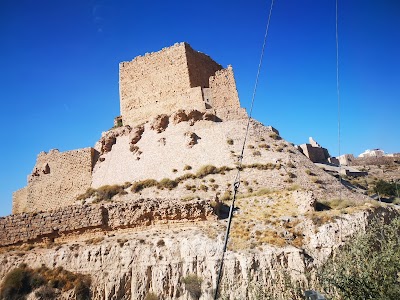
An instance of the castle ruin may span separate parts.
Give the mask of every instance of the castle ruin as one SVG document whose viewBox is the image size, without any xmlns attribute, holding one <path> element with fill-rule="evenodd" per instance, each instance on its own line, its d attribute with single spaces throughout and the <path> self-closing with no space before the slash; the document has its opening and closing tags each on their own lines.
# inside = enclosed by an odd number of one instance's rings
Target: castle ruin
<svg viewBox="0 0 400 300">
<path fill-rule="evenodd" d="M 234 118 L 239 114 L 244 115 L 245 111 L 241 110 L 232 67 L 224 69 L 207 55 L 194 50 L 186 43 L 178 43 L 171 47 L 162 49 L 161 51 L 140 56 L 129 62 L 120 62 L 120 109 L 123 124 L 132 126 L 142 123 L 159 114 L 170 114 L 180 109 L 195 109 L 201 111 L 210 111 L 223 120 Z"/>
<path fill-rule="evenodd" d="M 246 117 L 246 112 L 240 105 L 232 67 L 229 66 L 225 69 L 205 54 L 194 50 L 186 43 L 178 43 L 170 47 L 157 52 L 139 56 L 129 62 L 120 63 L 119 70 L 120 106 L 121 116 L 116 118 L 118 125 L 128 125 L 132 127 L 142 124 L 161 114 L 172 114 L 180 110 L 193 110 L 210 113 L 222 121 Z M 52 210 L 74 204 L 77 197 L 93 185 L 93 170 L 96 164 L 101 163 L 98 151 L 92 148 L 86 148 L 63 152 L 52 150 L 48 153 L 43 152 L 38 155 L 37 161 L 32 173 L 28 177 L 28 182 L 27 186 L 13 193 L 13 204 L 12 213 L 43 211 Z"/>
</svg>

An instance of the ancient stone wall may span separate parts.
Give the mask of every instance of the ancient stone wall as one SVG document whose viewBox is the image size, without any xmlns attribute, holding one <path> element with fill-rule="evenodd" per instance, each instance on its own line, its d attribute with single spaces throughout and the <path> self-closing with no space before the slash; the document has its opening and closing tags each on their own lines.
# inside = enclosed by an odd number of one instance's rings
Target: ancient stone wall
<svg viewBox="0 0 400 300">
<path fill-rule="evenodd" d="M 25 188 L 14 193 L 13 198 L 13 213 L 29 212 L 50 210 L 66 206 L 73 204 L 77 196 L 85 192 L 91 186 L 92 173 L 95 157 L 95 150 L 91 148 L 82 149 L 63 152 L 56 150 L 51 150 L 49 153 L 43 152 L 38 155 L 36 163 L 32 173 L 28 177 L 28 184 Z"/>
<path fill-rule="evenodd" d="M 78 233 L 94 229 L 112 230 L 122 228 L 145 226 L 152 225 L 158 223 L 195 221 L 204 220 L 211 217 L 215 217 L 212 208 L 204 201 L 193 201 L 183 202 L 176 200 L 172 200 L 146 199 L 146 201 L 140 201 L 125 203 L 115 203 L 103 205 L 75 205 L 48 212 L 34 213 L 22 213 L 0 218 L 0 246 L 4 246 L 27 242 L 42 241 L 45 237 L 51 240 L 64 235 L 74 233 Z"/>
<path fill-rule="evenodd" d="M 14 214 L 17 213 L 26 211 L 26 208 L 28 196 L 28 188 L 26 187 L 23 188 L 13 193 L 12 213 Z"/>
<path fill-rule="evenodd" d="M 225 69 L 205 54 L 194 50 L 187 43 L 181 43 L 157 52 L 140 56 L 129 62 L 121 62 L 120 67 L 120 106 L 123 124 L 134 126 L 144 122 L 159 114 L 171 114 L 180 109 L 197 109 L 203 111 L 211 108 L 225 116 L 230 114 L 237 115 L 240 107 L 237 91 L 232 68 Z"/>
<path fill-rule="evenodd" d="M 155 115 L 165 113 L 171 113 L 179 109 L 193 108 L 205 110 L 204 100 L 201 93 L 192 90 L 190 88 L 208 86 L 208 78 L 222 67 L 205 54 L 195 51 L 187 43 L 179 43 L 169 48 L 165 48 L 158 52 L 136 57 L 135 59 L 129 62 L 122 62 L 120 65 L 120 103 L 121 113 L 124 125 L 135 125 L 148 120 Z"/>
<path fill-rule="evenodd" d="M 222 66 L 217 63 L 213 60 L 207 55 L 200 52 L 194 50 L 187 44 L 185 44 L 186 48 L 185 47 L 187 62 L 187 66 L 189 74 L 190 87 L 198 87 L 209 88 L 209 80 L 210 76 L 212 76 L 218 71 L 222 69 Z"/>
</svg>

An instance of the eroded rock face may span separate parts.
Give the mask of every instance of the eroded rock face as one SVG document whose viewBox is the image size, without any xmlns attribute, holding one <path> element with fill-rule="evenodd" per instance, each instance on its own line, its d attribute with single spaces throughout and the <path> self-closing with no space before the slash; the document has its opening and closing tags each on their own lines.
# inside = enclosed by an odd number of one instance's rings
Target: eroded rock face
<svg viewBox="0 0 400 300">
<path fill-rule="evenodd" d="M 195 134 L 197 133 L 191 132 L 190 131 L 185 133 L 185 141 L 186 147 L 191 148 L 196 144 L 197 144 L 197 140 L 201 138 Z"/>
<path fill-rule="evenodd" d="M 156 131 L 158 133 L 164 132 L 167 127 L 168 127 L 169 121 L 169 116 L 165 114 L 161 114 L 163 115 L 159 115 L 154 118 L 151 124 L 151 129 Z"/>
<path fill-rule="evenodd" d="M 0 279 L 4 277 L 10 270 L 22 262 L 33 268 L 37 268 L 43 264 L 51 268 L 56 268 L 60 266 L 69 271 L 91 275 L 93 299 L 144 299 L 150 292 L 162 299 L 191 299 L 182 278 L 195 274 L 201 281 L 201 293 L 200 300 L 212 299 L 216 283 L 221 255 L 225 225 L 223 221 L 209 221 L 193 223 L 168 223 L 122 230 L 123 220 L 114 228 L 121 228 L 116 231 L 93 232 L 91 235 L 69 236 L 56 240 L 54 245 L 43 248 L 37 246 L 28 251 L 14 250 L 0 253 Z M 264 292 L 273 297 L 282 296 L 285 285 L 285 274 L 290 276 L 292 282 L 307 283 L 305 272 L 314 266 L 320 264 L 331 254 L 332 250 L 350 238 L 357 230 L 366 226 L 371 218 L 376 215 L 389 217 L 394 211 L 383 209 L 375 211 L 359 212 L 320 226 L 317 230 L 311 223 L 304 229 L 308 242 L 303 250 L 291 246 L 280 248 L 265 245 L 253 249 L 234 251 L 229 247 L 225 257 L 221 285 L 221 295 L 225 299 L 255 299 Z M 112 219 L 125 219 L 124 210 L 120 210 Z M 69 299 L 63 296 L 59 299 Z M 286 299 L 298 299 L 287 297 Z"/>
<path fill-rule="evenodd" d="M 114 144 L 116 143 L 117 137 L 127 135 L 131 133 L 132 129 L 128 124 L 127 126 L 119 127 L 102 133 L 102 136 L 98 142 L 96 143 L 95 148 L 100 154 L 101 155 L 105 153 L 110 152 Z"/>
<path fill-rule="evenodd" d="M 317 199 L 311 191 L 294 191 L 292 196 L 293 196 L 294 201 L 298 208 L 299 213 L 303 214 L 310 213 L 314 212 L 316 208 Z"/>
<path fill-rule="evenodd" d="M 189 119 L 185 111 L 181 109 L 182 110 L 179 110 L 173 114 L 171 116 L 173 124 L 179 124 L 177 123 L 188 121 Z"/>
<path fill-rule="evenodd" d="M 129 136 L 130 138 L 130 143 L 131 145 L 135 145 L 141 138 L 145 130 L 144 125 L 140 125 L 132 129 Z"/>
</svg>

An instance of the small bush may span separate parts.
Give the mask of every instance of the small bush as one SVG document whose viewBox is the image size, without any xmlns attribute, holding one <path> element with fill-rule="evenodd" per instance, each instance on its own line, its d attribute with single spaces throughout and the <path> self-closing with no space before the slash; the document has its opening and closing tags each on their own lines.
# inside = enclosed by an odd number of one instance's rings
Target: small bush
<svg viewBox="0 0 400 300">
<path fill-rule="evenodd" d="M 264 143 L 263 143 L 259 145 L 259 148 L 269 149 L 270 147 L 270 146 Z"/>
<path fill-rule="evenodd" d="M 30 282 L 31 273 L 29 269 L 23 267 L 23 268 L 19 267 L 9 272 L 4 279 L 1 287 L 0 294 L 0 299 L 15 300 L 24 299 L 24 296 L 31 292 L 32 288 Z"/>
<path fill-rule="evenodd" d="M 150 292 L 148 293 L 147 293 L 144 299 L 145 300 L 157 300 L 159 299 L 157 295 L 155 293 L 151 292 Z"/>
<path fill-rule="evenodd" d="M 286 165 L 288 166 L 286 167 L 292 168 L 296 168 L 296 167 L 292 162 L 288 162 Z"/>
<path fill-rule="evenodd" d="M 114 196 L 118 194 L 123 195 L 121 194 L 126 194 L 125 190 L 121 187 L 123 186 L 115 185 L 104 185 L 106 186 L 99 187 L 96 191 L 97 196 L 99 200 L 111 200 L 113 196 Z"/>
<path fill-rule="evenodd" d="M 202 184 L 202 185 L 199 186 L 199 189 L 204 191 L 207 192 L 208 191 L 208 187 L 207 186 Z"/>
<path fill-rule="evenodd" d="M 35 292 L 35 296 L 36 296 L 38 300 L 53 300 L 57 299 L 57 295 L 56 290 L 47 285 L 46 285 L 44 286 L 43 286 Z"/>
<path fill-rule="evenodd" d="M 233 139 L 227 139 L 227 144 L 229 145 L 233 145 L 234 143 Z"/>
<path fill-rule="evenodd" d="M 147 188 L 152 187 L 157 185 L 158 183 L 156 180 L 152 179 L 146 179 L 146 180 L 135 182 L 132 184 L 131 191 L 135 193 L 139 192 L 144 189 Z"/>
<path fill-rule="evenodd" d="M 258 151 L 253 151 L 252 155 L 255 156 L 261 156 L 261 152 L 257 150 Z"/>
<path fill-rule="evenodd" d="M 274 133 L 272 133 L 268 136 L 271 138 L 275 140 L 280 140 L 281 138 L 278 134 Z"/>
<path fill-rule="evenodd" d="M 162 239 L 161 239 L 157 242 L 157 246 L 160 247 L 166 246 L 165 245 L 165 241 Z"/>
<path fill-rule="evenodd" d="M 307 169 L 306 168 L 305 173 L 310 176 L 315 176 L 315 174 L 310 171 L 312 170 Z"/>
<path fill-rule="evenodd" d="M 170 190 L 174 189 L 178 184 L 178 182 L 174 180 L 172 180 L 168 178 L 164 178 L 157 184 L 157 188 L 161 189 L 166 188 Z"/>
<path fill-rule="evenodd" d="M 254 149 L 254 145 L 248 145 L 249 150 L 250 149 Z"/>
<path fill-rule="evenodd" d="M 76 299 L 77 300 L 90 300 L 91 298 L 91 292 L 90 288 L 91 282 L 90 278 L 81 276 L 78 280 L 77 280 L 74 291 L 75 291 Z"/>
<path fill-rule="evenodd" d="M 185 165 L 183 169 L 184 170 L 190 170 L 193 168 L 189 165 Z"/>
<path fill-rule="evenodd" d="M 173 174 L 174 173 L 178 172 L 178 170 L 176 169 L 172 169 Z"/>
<path fill-rule="evenodd" d="M 294 173 L 290 172 L 287 173 L 287 174 L 289 178 L 296 178 L 297 177 Z"/>
<path fill-rule="evenodd" d="M 218 168 L 212 165 L 206 165 L 202 167 L 196 172 L 196 176 L 199 178 L 202 178 L 210 174 L 214 174 L 218 173 Z"/>
<path fill-rule="evenodd" d="M 185 287 L 189 294 L 193 299 L 198 299 L 200 298 L 202 293 L 201 288 L 202 279 L 196 275 L 195 274 L 191 274 L 187 276 L 183 278 L 182 277 L 182 281 L 185 285 Z"/>
</svg>

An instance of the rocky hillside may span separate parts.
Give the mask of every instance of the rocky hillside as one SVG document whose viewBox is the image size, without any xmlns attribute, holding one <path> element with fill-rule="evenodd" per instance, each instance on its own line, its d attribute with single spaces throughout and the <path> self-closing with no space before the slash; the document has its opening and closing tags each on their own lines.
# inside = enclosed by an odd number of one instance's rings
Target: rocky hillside
<svg viewBox="0 0 400 300">
<path fill-rule="evenodd" d="M 172 115 L 161 115 L 149 122 L 134 128 L 128 126 L 116 128 L 104 133 L 96 147 L 100 154 L 93 173 L 92 188 L 77 198 L 74 210 L 98 213 L 95 226 L 88 221 L 80 222 L 81 217 L 63 211 L 17 215 L 10 219 L 3 219 L 1 225 L 8 233 L 24 224 L 27 232 L 41 222 L 29 222 L 32 218 L 43 221 L 42 228 L 51 219 L 50 233 L 40 233 L 33 237 L 19 238 L 0 249 L 0 278 L 5 279 L 11 270 L 23 263 L 29 266 L 31 274 L 45 268 L 87 275 L 91 278 L 91 299 L 211 299 L 215 288 L 226 225 L 227 208 L 231 202 L 233 180 L 237 173 L 238 162 L 247 123 L 246 119 L 221 122 L 214 116 L 196 111 L 180 111 Z M 298 295 L 293 287 L 311 287 L 312 283 L 306 275 L 325 261 L 332 251 L 349 239 L 356 231 L 364 229 L 372 218 L 377 215 L 388 217 L 398 213 L 393 206 L 379 203 L 340 184 L 338 180 L 313 164 L 290 143 L 282 139 L 274 128 L 252 121 L 245 149 L 241 174 L 241 181 L 224 268 L 221 292 L 222 299 L 262 299 L 274 295 L 279 299 L 297 299 Z M 54 283 L 54 279 L 46 285 L 58 299 L 73 299 L 77 291 Z M 34 286 L 29 291 L 29 299 L 41 299 Z M 11 239 L 3 235 L 2 239 Z"/>
</svg>

